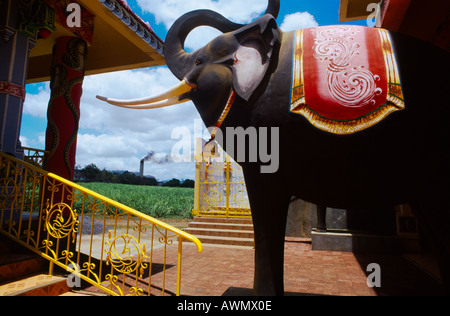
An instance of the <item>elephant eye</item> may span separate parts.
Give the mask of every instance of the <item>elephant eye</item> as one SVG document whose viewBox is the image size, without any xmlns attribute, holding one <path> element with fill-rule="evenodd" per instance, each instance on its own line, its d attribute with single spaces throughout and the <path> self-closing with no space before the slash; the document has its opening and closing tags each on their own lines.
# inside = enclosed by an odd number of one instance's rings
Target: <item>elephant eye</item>
<svg viewBox="0 0 450 316">
<path fill-rule="evenodd" d="M 196 64 L 197 66 L 203 63 L 201 61 L 197 59 L 195 62 L 195 66 Z"/>
</svg>

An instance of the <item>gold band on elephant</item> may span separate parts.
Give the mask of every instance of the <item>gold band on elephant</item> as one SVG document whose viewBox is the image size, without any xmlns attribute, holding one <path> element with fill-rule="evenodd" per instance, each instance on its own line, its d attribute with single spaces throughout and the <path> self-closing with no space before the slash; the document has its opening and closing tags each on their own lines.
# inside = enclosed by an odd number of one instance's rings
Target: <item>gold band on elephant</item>
<svg viewBox="0 0 450 316">
<path fill-rule="evenodd" d="M 230 111 L 236 97 L 237 93 L 232 89 L 226 105 L 225 108 L 222 113 L 214 127 L 211 133 L 211 137 L 209 141 L 205 144 L 204 148 L 203 153 L 209 152 L 213 155 L 215 155 L 215 147 L 213 143 L 215 139 L 217 132 L 228 115 L 229 111 Z M 208 147 L 212 146 L 212 148 Z"/>
</svg>

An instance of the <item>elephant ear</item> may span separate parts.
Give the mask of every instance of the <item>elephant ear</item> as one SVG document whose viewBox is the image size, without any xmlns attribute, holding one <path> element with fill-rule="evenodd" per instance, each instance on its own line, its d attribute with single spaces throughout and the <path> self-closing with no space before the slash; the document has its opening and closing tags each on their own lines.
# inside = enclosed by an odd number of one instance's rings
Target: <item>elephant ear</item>
<svg viewBox="0 0 450 316">
<path fill-rule="evenodd" d="M 252 95 L 264 78 L 270 65 L 271 60 L 275 44 L 280 41 L 280 32 L 273 16 L 267 14 L 253 23 L 237 31 L 234 35 L 239 43 L 239 47 L 235 53 L 233 71 L 233 85 L 236 92 L 240 97 L 248 101 Z"/>
</svg>

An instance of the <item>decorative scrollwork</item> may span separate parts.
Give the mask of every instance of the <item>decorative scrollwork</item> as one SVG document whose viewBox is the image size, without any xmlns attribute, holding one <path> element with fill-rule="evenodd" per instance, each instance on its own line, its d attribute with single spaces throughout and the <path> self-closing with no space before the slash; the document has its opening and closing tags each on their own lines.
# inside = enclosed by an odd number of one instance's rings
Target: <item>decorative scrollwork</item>
<svg viewBox="0 0 450 316">
<path fill-rule="evenodd" d="M 199 204 L 199 210 L 201 214 L 212 216 L 235 216 L 239 217 L 251 215 L 250 207 L 244 179 L 242 169 L 237 163 L 232 160 L 227 158 L 227 162 L 217 161 L 202 161 L 200 164 L 200 181 Z"/>
<path fill-rule="evenodd" d="M 35 237 L 35 232 L 33 230 L 29 230 L 27 229 L 23 231 L 23 235 L 22 239 L 25 240 L 27 240 L 28 244 L 31 244 L 35 247 L 33 248 L 38 248 L 38 245 L 36 241 L 33 237 Z"/>
<path fill-rule="evenodd" d="M 52 237 L 59 239 L 65 238 L 71 234 L 73 242 L 75 240 L 79 222 L 77 213 L 68 205 L 64 203 L 60 203 L 51 205 L 47 202 L 47 208 L 45 214 L 45 225 L 46 229 Z"/>
<path fill-rule="evenodd" d="M 129 290 L 129 292 L 132 294 L 129 296 L 139 296 L 143 294 L 145 292 L 141 289 L 136 287 L 131 287 Z"/>
<path fill-rule="evenodd" d="M 119 280 L 118 276 L 112 274 L 108 274 L 106 275 L 105 276 L 105 281 L 109 281 L 111 285 L 111 287 L 113 286 L 118 292 L 120 296 L 125 296 L 124 290 L 123 292 L 123 290 L 117 283 Z M 127 296 L 139 296 L 143 294 L 145 292 L 141 289 L 136 287 L 132 287 L 128 290 L 131 294 L 126 295 Z"/>
<path fill-rule="evenodd" d="M 166 232 L 162 232 L 159 227 L 155 225 L 154 227 L 159 234 L 161 235 L 158 239 L 160 243 L 168 245 L 172 245 L 174 240 L 172 239 L 176 237 L 176 235 L 173 235 L 169 236 L 167 230 L 164 231 Z"/>
<path fill-rule="evenodd" d="M 148 230 L 152 225 L 150 222 L 144 221 L 141 219 L 140 218 L 138 222 L 138 219 L 132 216 L 130 217 L 131 221 L 135 223 L 136 224 L 132 226 L 133 231 L 139 233 L 139 234 L 143 234 L 147 232 Z"/>
<path fill-rule="evenodd" d="M 97 273 L 96 272 L 96 267 L 95 263 L 85 262 L 83 264 L 83 269 L 79 269 L 78 273 L 86 272 L 86 274 L 90 276 L 91 280 L 92 279 L 94 278 L 97 283 L 100 284 L 101 282 L 99 277 Z"/>
<path fill-rule="evenodd" d="M 19 190 L 15 180 L 14 179 L 8 178 L 3 178 L 0 182 L 0 205 L 1 209 L 7 209 L 12 207 L 17 201 L 17 197 L 19 193 Z"/>
<path fill-rule="evenodd" d="M 112 239 L 111 232 L 109 230 L 109 240 L 104 244 L 109 248 L 106 249 L 107 257 L 106 264 L 112 266 L 118 273 L 131 273 L 139 269 L 140 277 L 144 274 L 144 270 L 149 266 L 144 261 L 148 260 L 148 256 L 145 255 L 146 249 L 145 244 L 140 244 L 136 238 L 130 235 L 126 234 L 118 236 Z"/>
<path fill-rule="evenodd" d="M 360 65 L 357 67 L 350 67 L 351 60 L 361 53 L 357 50 L 361 47 L 355 40 L 354 36 L 360 31 L 352 26 L 343 26 L 341 27 L 324 27 L 320 29 L 312 29 L 311 32 L 315 38 L 314 57 L 320 61 L 328 63 L 328 90 L 336 102 L 346 107 L 362 107 L 371 104 L 375 104 L 375 96 L 382 94 L 382 89 L 377 86 L 377 82 L 381 80 L 379 76 L 366 69 L 366 65 Z"/>
<path fill-rule="evenodd" d="M 61 253 L 62 257 L 63 256 L 62 258 L 67 259 L 71 262 L 73 262 L 69 259 L 72 259 L 74 255 L 74 253 L 68 250 L 63 250 Z"/>
</svg>

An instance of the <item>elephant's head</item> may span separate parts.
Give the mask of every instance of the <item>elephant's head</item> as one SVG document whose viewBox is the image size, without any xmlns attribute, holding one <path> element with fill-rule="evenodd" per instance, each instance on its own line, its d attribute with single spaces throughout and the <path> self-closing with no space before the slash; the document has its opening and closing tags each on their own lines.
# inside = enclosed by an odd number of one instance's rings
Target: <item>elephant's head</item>
<svg viewBox="0 0 450 316">
<path fill-rule="evenodd" d="M 211 118 L 208 120 L 217 120 L 217 113 L 223 110 L 231 94 L 236 94 L 244 100 L 248 101 L 267 74 L 275 48 L 281 39 L 281 33 L 275 21 L 279 11 L 280 0 L 269 0 L 268 9 L 262 17 L 248 25 L 235 24 L 217 13 L 209 10 L 200 10 L 189 12 L 177 20 L 167 34 L 165 45 L 165 59 L 169 68 L 181 83 L 172 89 L 159 95 L 147 98 L 132 100 L 118 100 L 101 97 L 98 98 L 111 104 L 127 108 L 144 109 L 163 107 L 191 100 L 194 102 L 203 118 Z M 210 26 L 224 33 L 213 40 L 204 47 L 192 53 L 188 53 L 184 48 L 184 42 L 191 31 L 200 26 Z"/>
</svg>

